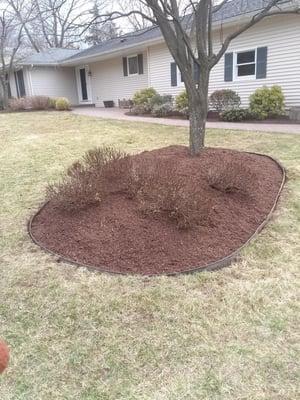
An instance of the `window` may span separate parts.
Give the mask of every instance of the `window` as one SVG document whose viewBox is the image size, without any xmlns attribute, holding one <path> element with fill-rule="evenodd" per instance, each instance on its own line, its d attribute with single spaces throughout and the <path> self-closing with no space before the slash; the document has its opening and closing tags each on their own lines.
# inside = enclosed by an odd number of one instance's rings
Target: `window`
<svg viewBox="0 0 300 400">
<path fill-rule="evenodd" d="M 17 93 L 18 98 L 23 97 L 26 95 L 25 89 L 25 85 L 24 80 L 23 70 L 17 70 L 19 71 L 15 71 L 15 78 Z"/>
<path fill-rule="evenodd" d="M 240 79 L 247 77 L 255 77 L 256 73 L 256 50 L 250 50 L 252 51 L 237 52 L 236 55 L 236 78 L 242 78 Z"/>
<path fill-rule="evenodd" d="M 127 57 L 128 67 L 128 74 L 130 75 L 134 75 L 138 74 L 139 67 L 138 64 L 138 56 L 137 55 L 133 56 Z"/>
</svg>

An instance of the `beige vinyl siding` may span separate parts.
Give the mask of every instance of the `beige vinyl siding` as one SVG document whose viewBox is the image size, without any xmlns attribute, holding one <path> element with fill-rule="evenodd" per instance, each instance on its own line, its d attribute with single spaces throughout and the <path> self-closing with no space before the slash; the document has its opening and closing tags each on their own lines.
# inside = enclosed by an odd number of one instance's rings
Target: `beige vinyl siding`
<svg viewBox="0 0 300 400">
<path fill-rule="evenodd" d="M 224 57 L 213 70 L 211 74 L 209 93 L 215 90 L 230 88 L 238 92 L 242 99 L 243 106 L 247 106 L 249 97 L 256 89 L 265 85 L 280 85 L 284 92 L 286 99 L 286 106 L 288 107 L 296 105 L 300 106 L 300 21 L 299 16 L 281 16 L 268 19 L 263 21 L 240 36 L 232 42 L 228 52 L 232 52 L 254 49 L 258 47 L 268 46 L 268 52 L 267 79 L 248 79 L 230 82 L 224 82 Z M 166 93 L 176 95 L 185 88 L 181 85 L 171 88 L 170 63 L 174 60 L 165 45 L 158 45 L 150 48 L 150 75 L 149 84 L 153 87 L 161 94 Z M 220 38 L 221 34 L 219 31 L 215 36 L 214 47 L 219 47 L 221 42 Z M 223 31 L 223 37 L 228 34 L 228 30 Z"/>
<path fill-rule="evenodd" d="M 103 107 L 103 101 L 110 100 L 114 100 L 116 107 L 118 104 L 118 99 L 128 98 L 132 98 L 133 94 L 138 90 L 148 87 L 147 55 L 145 51 L 143 54 L 144 73 L 130 76 L 124 76 L 123 71 L 123 62 L 122 57 L 117 57 L 112 59 L 90 64 L 90 69 L 92 76 L 92 91 L 93 101 L 97 107 Z M 127 55 L 130 56 L 131 52 Z"/>
<path fill-rule="evenodd" d="M 76 84 L 75 71 L 74 67 L 41 67 L 37 66 L 29 70 L 31 86 L 31 95 L 42 95 L 52 97 L 64 97 L 68 98 L 72 105 L 77 105 L 78 103 L 77 85 Z"/>
</svg>

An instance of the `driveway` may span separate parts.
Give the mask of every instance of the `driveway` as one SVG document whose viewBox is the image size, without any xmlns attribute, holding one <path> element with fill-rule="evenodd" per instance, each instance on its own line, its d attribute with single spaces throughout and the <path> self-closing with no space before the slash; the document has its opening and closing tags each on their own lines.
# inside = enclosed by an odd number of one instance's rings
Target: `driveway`
<svg viewBox="0 0 300 400">
<path fill-rule="evenodd" d="M 189 125 L 189 121 L 180 119 L 156 118 L 149 117 L 131 116 L 125 115 L 127 110 L 116 108 L 106 108 L 84 107 L 78 107 L 73 109 L 73 114 L 83 115 L 107 119 L 145 122 L 166 125 L 188 127 Z M 214 129 L 241 130 L 248 131 L 271 132 L 300 134 L 300 124 L 285 123 L 240 123 L 218 122 L 207 122 L 207 127 Z"/>
</svg>

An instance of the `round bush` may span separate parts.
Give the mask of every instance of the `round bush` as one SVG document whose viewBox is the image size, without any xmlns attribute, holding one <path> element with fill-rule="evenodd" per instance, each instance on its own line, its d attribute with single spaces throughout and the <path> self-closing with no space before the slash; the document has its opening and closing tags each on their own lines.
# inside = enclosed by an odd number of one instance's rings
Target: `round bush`
<svg viewBox="0 0 300 400">
<path fill-rule="evenodd" d="M 234 91 L 227 89 L 223 90 L 218 90 L 212 93 L 209 99 L 210 107 L 220 113 L 224 111 L 225 111 L 238 108 L 240 106 L 241 102 L 240 96 Z"/>
<path fill-rule="evenodd" d="M 175 103 L 176 105 L 176 109 L 181 113 L 187 116 L 188 116 L 189 112 L 189 103 L 187 93 L 185 89 L 183 92 L 182 92 L 177 96 L 176 97 Z"/>
<path fill-rule="evenodd" d="M 241 109 L 237 108 L 237 109 L 228 110 L 221 113 L 220 116 L 220 117 L 222 121 L 231 122 L 238 122 L 246 120 L 250 120 L 255 118 L 255 115 L 252 114 L 249 109 Z"/>
<path fill-rule="evenodd" d="M 280 86 L 276 86 L 268 87 L 264 86 L 264 87 L 257 89 L 250 97 L 250 111 L 255 114 L 257 119 L 265 119 L 279 116 L 283 115 L 285 111 L 285 100 L 284 95 Z"/>
<path fill-rule="evenodd" d="M 135 106 L 146 105 L 150 104 L 150 102 L 153 97 L 158 95 L 158 94 L 155 89 L 151 88 L 147 88 L 136 92 L 133 97 L 133 102 Z"/>
<path fill-rule="evenodd" d="M 156 117 L 166 117 L 172 115 L 173 111 L 173 107 L 172 103 L 164 103 L 162 104 L 158 104 L 154 105 L 152 109 L 151 114 Z"/>
<path fill-rule="evenodd" d="M 61 98 L 56 99 L 55 106 L 56 110 L 63 111 L 70 110 L 70 103 L 68 99 L 63 97 Z"/>
</svg>

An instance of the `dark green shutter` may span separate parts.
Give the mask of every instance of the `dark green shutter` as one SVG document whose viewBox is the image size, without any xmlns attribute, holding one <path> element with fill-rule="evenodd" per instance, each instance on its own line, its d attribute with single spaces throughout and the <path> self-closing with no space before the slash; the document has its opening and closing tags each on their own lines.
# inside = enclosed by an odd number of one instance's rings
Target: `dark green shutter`
<svg viewBox="0 0 300 400">
<path fill-rule="evenodd" d="M 124 76 L 128 76 L 128 70 L 127 61 L 127 57 L 123 57 L 123 72 Z"/>
<path fill-rule="evenodd" d="M 143 58 L 143 54 L 139 54 L 138 57 L 138 68 L 139 74 L 143 74 L 144 73 Z"/>
<path fill-rule="evenodd" d="M 224 80 L 228 82 L 229 81 L 233 81 L 233 53 L 227 53 L 225 54 L 224 65 Z"/>
<path fill-rule="evenodd" d="M 257 59 L 256 78 L 259 79 L 265 79 L 267 76 L 267 64 L 268 52 L 268 48 L 266 47 L 262 47 L 257 49 Z"/>
<path fill-rule="evenodd" d="M 177 67 L 176 63 L 172 62 L 171 65 L 171 86 L 177 86 Z"/>
<path fill-rule="evenodd" d="M 194 61 L 194 79 L 197 83 L 199 81 L 200 75 L 200 67 L 198 63 Z"/>
</svg>

